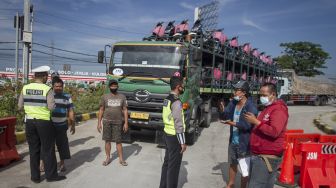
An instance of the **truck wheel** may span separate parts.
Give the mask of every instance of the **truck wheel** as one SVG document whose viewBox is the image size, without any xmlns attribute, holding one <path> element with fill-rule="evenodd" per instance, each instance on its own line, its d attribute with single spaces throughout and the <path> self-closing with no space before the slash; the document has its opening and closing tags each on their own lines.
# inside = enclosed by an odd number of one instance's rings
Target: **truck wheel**
<svg viewBox="0 0 336 188">
<path fill-rule="evenodd" d="M 197 138 L 196 131 L 197 130 L 195 130 L 191 132 L 186 134 L 186 144 L 189 145 L 193 145 L 196 141 L 196 136 Z"/>
<path fill-rule="evenodd" d="M 321 104 L 321 100 L 320 97 L 317 97 L 314 102 L 313 101 L 314 106 L 319 106 Z"/>
<path fill-rule="evenodd" d="M 324 96 L 322 97 L 321 98 L 321 106 L 327 105 L 328 101 L 328 98 Z"/>
<path fill-rule="evenodd" d="M 212 117 L 212 107 L 211 100 L 208 100 L 205 105 L 208 105 L 208 112 L 204 112 L 204 121 L 203 121 L 201 126 L 207 128 L 209 128 L 211 123 Z"/>
</svg>

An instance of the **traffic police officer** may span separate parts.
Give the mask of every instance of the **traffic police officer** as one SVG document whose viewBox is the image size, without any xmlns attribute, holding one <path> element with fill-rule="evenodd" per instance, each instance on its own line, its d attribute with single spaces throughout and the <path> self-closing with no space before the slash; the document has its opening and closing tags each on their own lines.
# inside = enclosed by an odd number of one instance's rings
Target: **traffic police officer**
<svg viewBox="0 0 336 188">
<path fill-rule="evenodd" d="M 162 114 L 164 126 L 165 137 L 166 149 L 164 161 L 161 174 L 160 188 L 176 188 L 178 184 L 178 180 L 180 168 L 181 163 L 183 154 L 187 147 L 185 143 L 185 127 L 184 114 L 181 101 L 180 101 L 179 97 L 184 91 L 183 81 L 180 77 L 174 76 L 170 80 L 171 93 L 169 95 L 164 101 Z"/>
<path fill-rule="evenodd" d="M 18 103 L 19 110 L 24 110 L 25 115 L 26 133 L 27 141 L 29 146 L 30 158 L 31 180 L 36 183 L 41 182 L 39 165 L 41 156 L 45 164 L 45 173 L 47 181 L 49 182 L 62 180 L 66 178 L 65 176 L 59 176 L 57 172 L 57 165 L 55 151 L 55 128 L 52 124 L 51 119 L 51 112 L 54 108 L 55 104 L 53 92 L 49 86 L 45 84 L 48 79 L 49 66 L 41 66 L 32 70 L 36 82 L 24 85 Z"/>
</svg>

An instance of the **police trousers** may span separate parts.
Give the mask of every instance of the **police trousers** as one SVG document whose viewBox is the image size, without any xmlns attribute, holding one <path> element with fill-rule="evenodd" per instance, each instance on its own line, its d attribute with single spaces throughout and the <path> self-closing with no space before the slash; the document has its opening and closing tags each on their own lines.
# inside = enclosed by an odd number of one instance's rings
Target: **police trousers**
<svg viewBox="0 0 336 188">
<path fill-rule="evenodd" d="M 166 148 L 164 162 L 162 166 L 161 179 L 160 184 L 160 188 L 177 188 L 178 184 L 179 173 L 182 160 L 183 154 L 181 154 L 181 146 L 179 143 L 176 135 L 169 135 L 165 134 L 165 138 Z"/>
<path fill-rule="evenodd" d="M 39 170 L 40 162 L 40 156 L 44 163 L 46 179 L 51 179 L 58 176 L 57 171 L 57 164 L 55 152 L 55 145 L 56 131 L 54 126 L 53 126 L 51 121 L 42 120 L 34 119 L 26 119 L 26 134 L 27 140 L 29 147 L 30 157 L 30 161 L 31 179 L 37 180 L 40 179 L 40 168 Z"/>
</svg>

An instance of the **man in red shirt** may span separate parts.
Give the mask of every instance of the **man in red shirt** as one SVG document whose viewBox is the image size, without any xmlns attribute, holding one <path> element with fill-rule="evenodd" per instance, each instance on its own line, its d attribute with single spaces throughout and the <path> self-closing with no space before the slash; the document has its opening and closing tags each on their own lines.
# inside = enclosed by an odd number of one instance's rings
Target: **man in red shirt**
<svg viewBox="0 0 336 188">
<path fill-rule="evenodd" d="M 251 160 L 250 173 L 249 188 L 266 188 L 273 187 L 276 177 L 277 168 L 280 163 L 284 148 L 283 146 L 288 119 L 288 110 L 286 104 L 281 100 L 277 99 L 276 85 L 271 83 L 265 83 L 260 89 L 260 102 L 265 108 L 259 115 L 257 119 L 252 113 L 245 113 L 245 119 L 254 126 L 250 139 L 250 148 L 252 156 Z"/>
</svg>

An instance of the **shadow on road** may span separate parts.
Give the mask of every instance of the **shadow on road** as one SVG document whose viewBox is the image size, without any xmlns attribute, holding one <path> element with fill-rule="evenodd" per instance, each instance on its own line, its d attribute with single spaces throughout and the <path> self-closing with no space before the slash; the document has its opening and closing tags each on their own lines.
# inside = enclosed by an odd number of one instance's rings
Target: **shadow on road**
<svg viewBox="0 0 336 188">
<path fill-rule="evenodd" d="M 182 161 L 180 170 L 179 179 L 178 188 L 181 188 L 185 185 L 184 184 L 188 182 L 188 172 L 186 167 L 188 164 L 188 162 L 186 161 Z"/>
<path fill-rule="evenodd" d="M 65 174 L 69 174 L 72 171 L 81 166 L 86 162 L 90 162 L 94 161 L 94 160 L 101 151 L 101 148 L 99 147 L 95 147 L 90 149 L 81 150 L 76 153 L 72 155 L 71 161 L 72 162 L 66 165 L 67 169 Z"/>
<path fill-rule="evenodd" d="M 229 174 L 228 176 L 229 170 L 229 166 L 230 166 L 228 162 L 221 162 L 219 163 L 211 169 L 215 170 L 219 170 L 222 172 L 220 173 L 211 173 L 214 175 L 221 175 L 223 179 L 223 183 L 224 181 L 225 185 L 227 185 L 229 178 Z M 234 186 L 236 187 L 240 187 L 240 184 L 241 176 L 239 172 L 237 172 L 235 180 L 235 182 Z"/>
<path fill-rule="evenodd" d="M 143 147 L 138 144 L 133 144 L 131 145 L 123 146 L 123 156 L 124 160 L 127 160 L 130 156 L 134 154 L 135 156 L 139 154 L 141 152 L 142 148 Z M 113 152 L 111 157 L 111 161 L 113 161 L 118 158 L 118 154 L 116 150 L 115 152 Z"/>
<path fill-rule="evenodd" d="M 0 166 L 0 172 L 4 171 L 13 167 L 17 165 L 21 165 L 19 164 L 23 163 L 27 161 L 23 158 L 29 154 L 28 152 L 25 152 L 23 156 L 23 154 L 20 154 L 21 159 L 17 161 L 14 161 L 8 165 L 4 166 Z"/>
<path fill-rule="evenodd" d="M 74 147 L 78 145 L 82 145 L 86 143 L 88 141 L 96 137 L 92 136 L 88 136 L 90 137 L 82 138 L 75 140 L 71 141 L 69 144 L 70 147 Z"/>
</svg>

